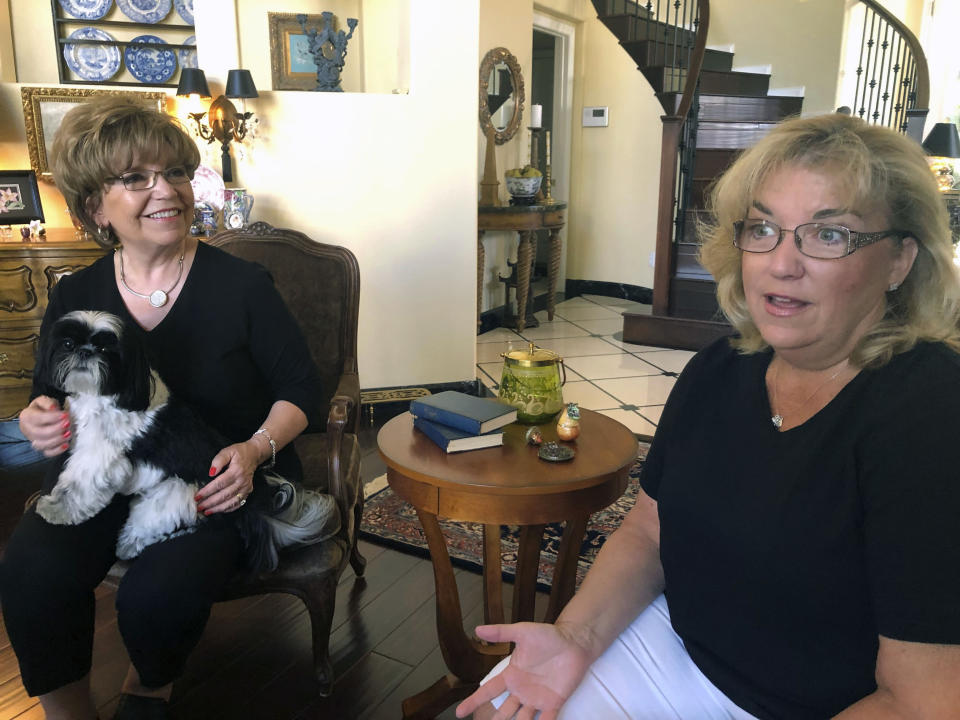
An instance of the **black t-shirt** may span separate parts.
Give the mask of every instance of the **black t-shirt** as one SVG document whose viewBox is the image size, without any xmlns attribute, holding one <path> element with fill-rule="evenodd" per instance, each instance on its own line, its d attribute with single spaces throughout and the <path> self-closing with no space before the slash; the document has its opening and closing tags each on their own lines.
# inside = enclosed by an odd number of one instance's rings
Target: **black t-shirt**
<svg viewBox="0 0 960 720">
<path fill-rule="evenodd" d="M 265 269 L 201 242 L 181 292 L 165 318 L 150 332 L 140 327 L 128 312 L 116 284 L 112 253 L 77 273 L 63 277 L 53 291 L 41 328 L 42 335 L 59 316 L 74 310 L 103 310 L 117 315 L 145 341 L 152 364 L 172 392 L 233 443 L 245 440 L 261 425 L 274 401 L 285 400 L 297 406 L 311 419 L 318 410 L 320 392 L 319 379 L 306 342 Z M 300 478 L 299 466 L 291 444 L 278 455 L 278 471 L 292 479 Z"/>
<path fill-rule="evenodd" d="M 661 527 L 661 555 L 672 622 L 694 662 L 715 685 L 742 708 L 761 718 L 808 719 L 829 717 L 874 691 L 878 634 L 905 641 L 960 644 L 960 441 L 957 418 L 960 413 L 960 356 L 940 344 L 923 343 L 879 369 L 862 371 L 822 410 L 802 425 L 782 433 L 774 428 L 763 377 L 772 354 L 739 355 L 722 339 L 690 360 L 668 401 L 640 479 L 645 491 L 658 502 Z"/>
</svg>

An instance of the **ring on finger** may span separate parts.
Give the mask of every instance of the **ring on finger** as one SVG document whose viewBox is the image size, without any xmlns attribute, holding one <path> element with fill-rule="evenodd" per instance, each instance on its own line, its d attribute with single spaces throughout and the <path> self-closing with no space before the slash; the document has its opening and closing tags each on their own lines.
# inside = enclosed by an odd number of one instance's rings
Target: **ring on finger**
<svg viewBox="0 0 960 720">
<path fill-rule="evenodd" d="M 244 506 L 246 502 L 246 497 L 241 493 L 237 493 L 236 497 L 238 501 L 238 508 Z"/>
</svg>

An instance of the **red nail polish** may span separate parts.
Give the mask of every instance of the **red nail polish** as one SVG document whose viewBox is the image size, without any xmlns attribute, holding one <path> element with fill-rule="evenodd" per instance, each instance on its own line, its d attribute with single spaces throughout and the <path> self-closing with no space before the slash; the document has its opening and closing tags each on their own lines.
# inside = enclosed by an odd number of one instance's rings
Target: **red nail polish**
<svg viewBox="0 0 960 720">
<path fill-rule="evenodd" d="M 205 516 L 208 516 L 212 514 L 212 511 L 210 510 L 205 510 L 204 513 Z"/>
<path fill-rule="evenodd" d="M 71 436 L 71 432 L 69 430 L 65 430 L 62 435 L 64 438 L 68 438 Z"/>
<path fill-rule="evenodd" d="M 202 499 L 199 493 L 196 493 L 194 497 L 195 502 L 199 503 L 201 500 Z"/>
<path fill-rule="evenodd" d="M 217 473 L 217 469 L 215 466 L 211 466 L 210 470 L 209 471 L 209 475 L 210 477 L 214 477 Z"/>
<path fill-rule="evenodd" d="M 63 429 L 69 428 L 70 424 L 69 419 L 64 419 L 61 423 L 61 427 L 65 428 Z"/>
<path fill-rule="evenodd" d="M 67 450 L 69 447 L 69 445 L 65 443 L 66 444 L 61 445 L 61 450 Z"/>
</svg>

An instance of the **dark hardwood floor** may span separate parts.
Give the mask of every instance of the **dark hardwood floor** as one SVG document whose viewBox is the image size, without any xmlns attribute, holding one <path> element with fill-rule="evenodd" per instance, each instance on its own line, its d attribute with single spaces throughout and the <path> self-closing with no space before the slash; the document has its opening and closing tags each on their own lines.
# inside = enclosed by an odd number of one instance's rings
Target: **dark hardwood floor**
<svg viewBox="0 0 960 720">
<path fill-rule="evenodd" d="M 179 720 L 314 720 L 398 720 L 403 699 L 431 685 L 446 672 L 436 638 L 433 573 L 430 561 L 363 541 L 361 550 L 368 561 L 365 577 L 358 579 L 348 567 L 339 585 L 330 649 L 337 680 L 331 697 L 319 698 L 313 676 L 309 620 L 301 601 L 287 595 L 268 595 L 216 604 L 203 638 L 191 657 L 183 677 L 173 686 L 172 715 Z M 91 684 L 94 699 L 104 720 L 112 717 L 128 661 L 117 627 L 111 587 L 99 587 Z M 26 695 L 21 684 L 18 667 L 4 628 L 0 627 L 0 720 L 41 720 L 45 716 L 36 701 Z M 482 623 L 481 576 L 466 570 L 457 570 L 466 629 Z M 376 431 L 391 413 L 379 410 L 376 425 L 362 430 L 363 475 L 367 481 L 385 472 L 376 450 Z M 0 486 L 0 506 L 7 511 L 20 498 L 10 498 Z M 11 512 L 0 515 L 2 538 L 9 536 Z M 26 491 L 23 484 L 5 481 L 1 486 Z M 437 717 L 449 720 L 455 717 L 452 707 Z M 546 595 L 538 593 L 538 605 L 545 605 Z"/>
</svg>

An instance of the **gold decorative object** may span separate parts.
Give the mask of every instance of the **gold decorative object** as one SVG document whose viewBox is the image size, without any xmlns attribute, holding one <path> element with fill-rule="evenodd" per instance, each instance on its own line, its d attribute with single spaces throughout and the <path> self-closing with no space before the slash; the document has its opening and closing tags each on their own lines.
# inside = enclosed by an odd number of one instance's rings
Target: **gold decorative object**
<svg viewBox="0 0 960 720">
<path fill-rule="evenodd" d="M 524 85 L 520 66 L 515 56 L 504 47 L 497 47 L 487 52 L 480 66 L 479 89 L 479 115 L 481 127 L 485 136 L 489 127 L 494 129 L 495 144 L 499 145 L 509 141 L 514 135 L 521 125 L 524 99 Z M 508 107 L 507 103 L 512 103 L 512 112 L 500 128 L 494 125 L 491 109 L 492 105 L 497 105 L 493 109 L 493 115 L 502 112 L 501 108 Z M 505 82 L 507 77 L 511 86 L 508 92 L 497 85 Z M 491 94 L 491 89 L 503 91 Z"/>
<path fill-rule="evenodd" d="M 557 424 L 557 430 L 558 438 L 563 441 L 573 441 L 580 435 L 580 415 L 577 403 L 569 403 L 561 414 Z"/>
<path fill-rule="evenodd" d="M 65 114 L 74 107 L 97 97 L 109 95 L 130 97 L 147 106 L 161 111 L 165 110 L 166 93 L 159 91 L 148 92 L 140 91 L 106 90 L 79 88 L 58 88 L 22 86 L 21 93 L 28 149 L 31 166 L 41 181 L 53 182 L 49 159 L 54 136 Z"/>
</svg>

